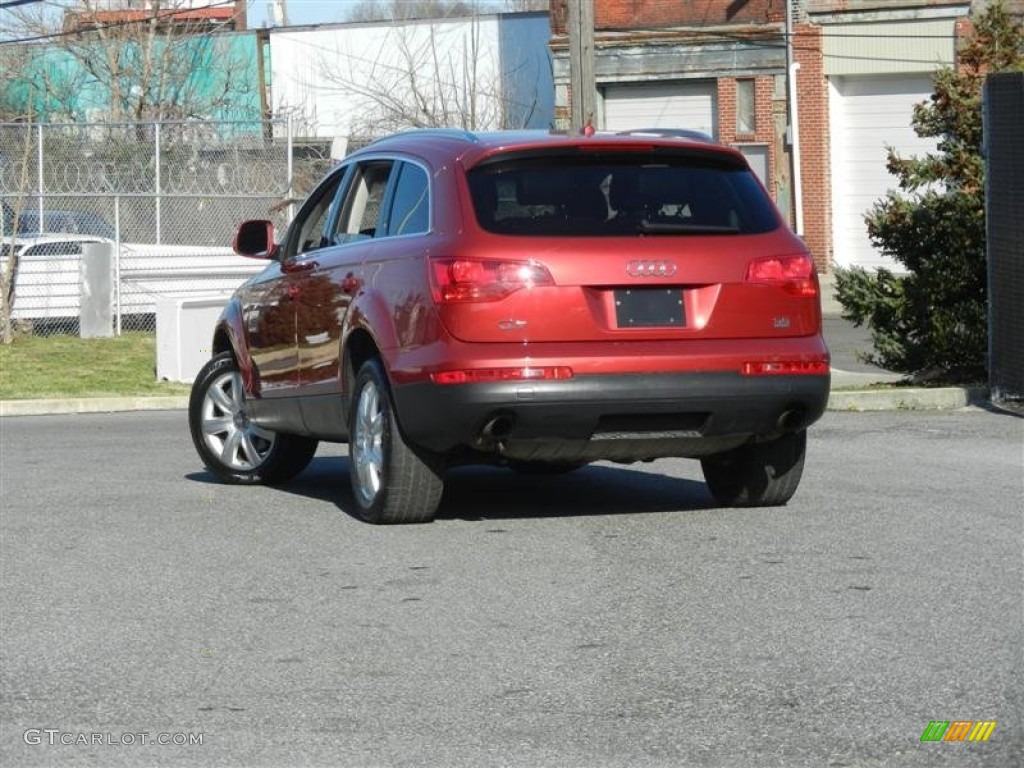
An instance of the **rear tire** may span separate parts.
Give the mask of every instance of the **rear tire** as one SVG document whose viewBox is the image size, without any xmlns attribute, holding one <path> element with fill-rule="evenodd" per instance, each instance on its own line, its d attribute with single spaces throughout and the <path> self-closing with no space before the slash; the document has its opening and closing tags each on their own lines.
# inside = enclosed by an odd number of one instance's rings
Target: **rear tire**
<svg viewBox="0 0 1024 768">
<path fill-rule="evenodd" d="M 443 481 L 439 473 L 405 442 L 396 419 L 387 378 L 379 361 L 371 358 L 362 365 L 356 377 L 349 414 L 349 447 L 351 484 L 361 518 L 372 523 L 381 524 L 430 522 L 434 517 L 443 491 Z"/>
<path fill-rule="evenodd" d="M 204 465 L 223 482 L 235 484 L 277 484 L 289 480 L 301 472 L 313 458 L 318 444 L 315 439 L 272 432 L 251 422 L 246 411 L 245 395 L 238 367 L 231 352 L 223 352 L 212 359 L 199 371 L 192 388 L 189 403 L 189 426 L 194 445 Z"/>
<path fill-rule="evenodd" d="M 727 452 L 703 458 L 701 463 L 707 485 L 714 498 L 721 506 L 734 507 L 776 506 L 786 504 L 797 490 L 802 474 L 806 450 L 806 429 L 767 442 L 744 445 Z"/>
</svg>

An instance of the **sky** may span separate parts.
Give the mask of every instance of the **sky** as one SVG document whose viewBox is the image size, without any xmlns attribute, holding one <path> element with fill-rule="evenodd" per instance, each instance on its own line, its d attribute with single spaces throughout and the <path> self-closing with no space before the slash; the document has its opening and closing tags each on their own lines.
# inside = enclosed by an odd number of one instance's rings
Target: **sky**
<svg viewBox="0 0 1024 768">
<path fill-rule="evenodd" d="M 285 6 L 289 25 L 319 24 L 346 21 L 351 7 L 360 4 L 363 0 L 276 0 Z M 264 26 L 273 26 L 270 8 L 273 0 L 247 0 L 247 20 L 250 28 L 258 28 Z M 499 2 L 493 3 L 479 2 L 484 11 L 489 4 L 499 8 L 503 4 Z"/>
<path fill-rule="evenodd" d="M 291 25 L 316 24 L 337 22 L 346 20 L 349 7 L 357 4 L 360 0 L 279 0 L 286 6 L 288 22 Z M 272 26 L 270 9 L 271 0 L 249 0 L 247 7 L 248 24 L 252 29 L 264 26 Z"/>
</svg>

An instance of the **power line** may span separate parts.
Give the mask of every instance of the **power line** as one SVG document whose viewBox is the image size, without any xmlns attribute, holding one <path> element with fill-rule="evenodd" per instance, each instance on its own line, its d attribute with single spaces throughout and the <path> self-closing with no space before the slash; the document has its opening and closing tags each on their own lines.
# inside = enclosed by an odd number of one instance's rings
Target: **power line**
<svg viewBox="0 0 1024 768">
<path fill-rule="evenodd" d="M 0 2 L 0 9 L 8 8 L 33 3 L 41 2 L 44 0 L 5 0 L 2 2 Z"/>
</svg>

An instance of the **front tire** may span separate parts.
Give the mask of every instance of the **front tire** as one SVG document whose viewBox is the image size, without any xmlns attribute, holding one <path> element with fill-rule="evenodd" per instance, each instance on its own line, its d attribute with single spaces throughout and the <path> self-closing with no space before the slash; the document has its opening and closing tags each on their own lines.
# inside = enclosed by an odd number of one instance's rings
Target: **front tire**
<svg viewBox="0 0 1024 768">
<path fill-rule="evenodd" d="M 777 506 L 786 504 L 797 490 L 802 474 L 806 451 L 806 429 L 767 442 L 748 444 L 724 453 L 702 458 L 701 463 L 707 485 L 718 504 L 729 507 Z"/>
<path fill-rule="evenodd" d="M 405 442 L 396 419 L 387 379 L 379 360 L 371 359 L 363 364 L 356 377 L 349 417 L 349 448 L 351 484 L 361 517 L 369 522 L 381 524 L 430 522 L 434 517 L 443 491 L 443 481 L 439 473 Z"/>
<path fill-rule="evenodd" d="M 224 352 L 214 357 L 201 369 L 194 382 L 189 401 L 189 425 L 194 445 L 205 466 L 224 482 L 235 484 L 275 484 L 285 482 L 300 473 L 312 459 L 317 447 L 317 440 L 305 437 L 276 433 L 258 426 L 250 420 L 246 411 L 245 393 L 237 364 L 231 352 Z"/>
</svg>

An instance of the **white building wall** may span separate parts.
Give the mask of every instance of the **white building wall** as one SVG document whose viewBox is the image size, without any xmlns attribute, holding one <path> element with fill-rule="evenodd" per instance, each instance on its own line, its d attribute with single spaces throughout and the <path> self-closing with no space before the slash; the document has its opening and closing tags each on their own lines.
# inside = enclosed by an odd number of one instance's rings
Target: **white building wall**
<svg viewBox="0 0 1024 768">
<path fill-rule="evenodd" d="M 535 90 L 545 88 L 539 80 L 538 47 L 546 52 L 547 36 L 517 37 L 521 45 L 511 46 L 498 14 L 478 17 L 431 21 L 366 23 L 273 30 L 270 35 L 271 102 L 275 116 L 292 116 L 299 135 L 333 137 L 378 135 L 396 130 L 434 124 L 488 130 L 502 127 L 506 114 L 522 115 L 522 103 L 533 103 L 529 93 L 523 93 L 522 80 L 529 77 Z M 542 111 L 553 112 L 553 96 L 540 100 Z M 531 120 L 551 118 L 531 109 Z"/>
</svg>

